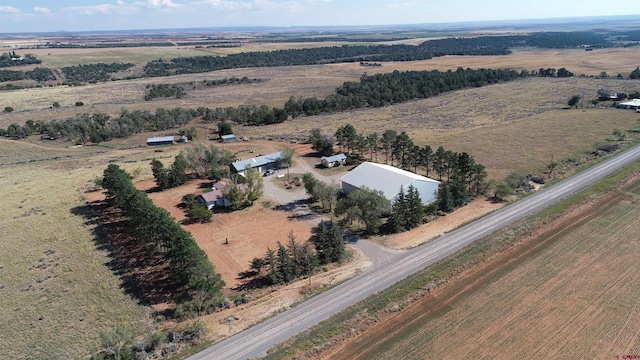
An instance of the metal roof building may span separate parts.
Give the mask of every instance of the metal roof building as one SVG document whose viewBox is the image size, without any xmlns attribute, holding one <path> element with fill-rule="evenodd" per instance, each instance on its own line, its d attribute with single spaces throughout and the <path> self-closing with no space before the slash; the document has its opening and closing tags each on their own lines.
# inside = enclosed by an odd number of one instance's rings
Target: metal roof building
<svg viewBox="0 0 640 360">
<path fill-rule="evenodd" d="M 375 190 L 380 190 L 388 200 L 393 201 L 398 194 L 402 186 L 406 192 L 407 187 L 411 185 L 418 190 L 423 204 L 429 204 L 437 199 L 438 187 L 440 182 L 417 174 L 387 165 L 369 162 L 364 162 L 352 170 L 341 178 L 342 190 L 347 194 L 359 188 L 366 187 Z"/>
<path fill-rule="evenodd" d="M 156 145 L 173 144 L 174 142 L 174 136 L 163 136 L 159 137 L 152 137 L 147 139 L 147 145 Z"/>
<path fill-rule="evenodd" d="M 324 156 L 321 158 L 321 162 L 325 167 L 329 167 L 338 166 L 344 164 L 346 157 L 347 156 L 341 153 L 336 155 L 330 156 L 328 157 Z"/>
<path fill-rule="evenodd" d="M 631 109 L 636 109 L 640 108 L 640 99 L 632 99 L 634 100 L 629 100 L 624 102 L 620 102 L 618 105 L 618 107 L 622 108 Z"/>
<path fill-rule="evenodd" d="M 237 139 L 236 135 L 232 134 L 227 134 L 229 135 L 224 135 L 220 136 L 220 141 L 224 143 L 229 142 L 233 142 L 237 140 Z"/>
<path fill-rule="evenodd" d="M 232 172 L 237 173 L 244 176 L 244 172 L 247 167 L 256 168 L 260 172 L 270 169 L 277 168 L 282 155 L 281 151 L 275 153 L 263 155 L 250 159 L 237 161 L 231 164 L 231 168 Z"/>
</svg>

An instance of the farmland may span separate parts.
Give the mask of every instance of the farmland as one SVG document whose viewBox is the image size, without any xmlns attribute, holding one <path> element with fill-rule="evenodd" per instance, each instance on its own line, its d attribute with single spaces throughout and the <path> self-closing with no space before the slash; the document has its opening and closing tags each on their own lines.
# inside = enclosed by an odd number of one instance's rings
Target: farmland
<svg viewBox="0 0 640 360">
<path fill-rule="evenodd" d="M 640 352 L 637 336 L 640 322 L 637 310 L 640 299 L 637 289 L 640 277 L 634 269 L 639 250 L 636 245 L 640 239 L 637 228 L 640 205 L 640 179 L 636 176 L 626 184 L 578 207 L 530 236 L 521 244 L 464 273 L 442 288 L 431 293 L 398 313 L 392 314 L 333 353 L 330 358 L 352 359 L 356 358 L 405 359 L 432 358 L 607 358 Z"/>
<path fill-rule="evenodd" d="M 446 93 L 437 97 L 390 106 L 299 118 L 275 125 L 255 127 L 233 124 L 235 134 L 251 141 L 224 145 L 242 157 L 274 150 L 288 141 L 304 142 L 313 127 L 332 135 L 339 126 L 350 123 L 362 134 L 389 129 L 408 132 L 417 144 L 468 152 L 486 166 L 490 178 L 501 179 L 513 171 L 543 174 L 549 161 L 591 161 L 595 145 L 608 143 L 625 145 L 636 141 L 637 132 L 625 132 L 625 140 L 614 140 L 612 131 L 637 129 L 638 113 L 608 107 L 600 108 L 589 104 L 601 87 L 623 92 L 638 91 L 638 82 L 613 78 L 618 72 L 626 76 L 638 65 L 639 48 L 614 48 L 594 51 L 517 49 L 508 56 L 449 56 L 422 61 L 383 62 L 381 67 L 362 67 L 357 63 L 222 70 L 208 73 L 113 81 L 79 86 L 55 86 L 2 92 L 2 106 L 12 106 L 16 111 L 0 113 L 0 127 L 32 120 L 64 119 L 80 113 L 106 113 L 115 117 L 122 110 L 143 110 L 250 105 L 282 106 L 289 97 L 326 97 L 345 81 L 357 81 L 363 73 L 437 69 L 444 71 L 458 67 L 536 69 L 543 67 L 565 67 L 577 74 L 592 76 L 561 79 L 533 77 L 507 83 Z M 152 185 L 149 161 L 156 156 L 166 163 L 186 145 L 162 148 L 162 155 L 143 145 L 146 136 L 174 134 L 174 130 L 146 133 L 91 146 L 71 146 L 71 142 L 42 140 L 36 135 L 20 141 L 0 139 L 0 186 L 5 189 L 0 219 L 0 317 L 0 346 L 8 358 L 85 358 L 99 347 L 100 332 L 126 322 L 140 335 L 157 327 L 152 318 L 153 308 L 144 305 L 127 291 L 108 246 L 110 240 L 89 204 L 91 195 L 86 194 L 107 165 L 114 162 L 133 175 L 138 187 L 147 188 Z M 470 353 L 490 357 L 476 348 L 447 348 L 456 336 L 477 336 L 477 344 L 496 343 L 495 350 L 507 336 L 496 329 L 484 337 L 473 332 L 480 323 L 495 321 L 525 338 L 524 329 L 515 327 L 515 321 L 530 314 L 542 331 L 554 331 L 562 339 L 571 329 L 558 329 L 564 314 L 582 322 L 587 313 L 603 321 L 602 328 L 586 328 L 595 338 L 607 329 L 612 331 L 611 343 L 624 349 L 610 347 L 610 354 L 638 349 L 621 334 L 639 330 L 626 327 L 639 323 L 628 310 L 636 296 L 626 291 L 638 281 L 633 274 L 606 261 L 616 261 L 630 268 L 635 251 L 627 241 L 633 231 L 622 223 L 638 224 L 631 214 L 638 211 L 638 184 L 619 191 L 628 199 L 612 202 L 602 208 L 604 218 L 584 216 L 592 231 L 572 226 L 582 237 L 566 232 L 566 238 L 552 242 L 544 261 L 538 256 L 524 263 L 530 273 L 503 276 L 513 283 L 530 283 L 537 291 L 523 300 L 508 297 L 510 290 L 496 277 L 487 286 L 511 301 L 503 304 L 489 295 L 463 306 L 451 331 L 437 335 L 445 341 L 415 339 L 432 345 L 439 355 Z M 233 288 L 243 284 L 238 274 L 246 270 L 252 257 L 264 255 L 264 248 L 285 241 L 290 229 L 303 242 L 311 234 L 311 224 L 292 220 L 285 211 L 275 210 L 268 195 L 251 208 L 234 213 L 216 214 L 213 223 L 186 226 L 226 281 L 225 295 L 235 295 Z M 251 44 L 241 48 L 209 49 L 159 47 L 99 49 L 40 49 L 32 51 L 55 71 L 65 66 L 103 62 L 131 62 L 137 64 L 130 74 L 139 74 L 147 60 L 207 54 L 222 55 L 241 51 L 326 46 L 333 43 Z M 218 340 L 304 298 L 307 282 L 254 294 L 261 299 L 241 309 L 225 310 L 204 318 L 212 333 L 210 340 Z M 512 313 L 513 323 L 502 323 L 490 317 L 489 307 L 521 308 L 543 295 L 565 295 L 553 304 L 577 303 L 600 313 L 559 312 L 549 303 L 538 312 Z M 149 197 L 181 221 L 184 212 L 176 207 L 183 194 L 200 190 L 196 182 Z M 186 94 L 182 99 L 166 98 L 144 101 L 145 87 L 151 84 L 175 84 L 185 88 Z M 313 283 L 340 281 L 354 275 L 368 263 L 357 253 L 347 270 L 328 268 Z M 592 276 L 600 281 L 580 288 L 575 270 L 562 270 L 560 252 L 571 252 L 575 269 L 603 271 Z M 198 128 L 197 142 L 210 146 L 207 136 L 216 130 L 216 123 L 204 123 L 199 117 L 187 125 Z M 255 83 L 207 87 L 201 82 L 236 77 L 263 79 Z M 625 286 L 600 291 L 601 301 L 594 290 L 607 276 L 624 280 Z M 585 98 L 580 109 L 566 109 L 567 99 L 577 93 Z M 385 242 L 397 248 L 416 245 L 405 235 Z M 597 308 L 609 297 L 615 300 L 614 313 Z M 595 246 L 595 236 L 608 232 L 619 235 Z M 571 350 L 590 358 L 590 343 Z M 240 316 L 232 330 L 222 319 L 231 315 Z M 536 350 L 533 339 L 516 351 L 527 352 Z M 396 350 L 385 342 L 380 345 L 392 357 Z M 558 173 L 572 173 L 573 165 L 561 166 Z M 562 272 L 564 279 L 552 278 L 553 272 Z M 531 272 L 540 271 L 541 278 L 531 279 Z M 608 72 L 612 78 L 599 78 L 601 72 Z M 439 325 L 444 321 L 433 317 L 428 319 Z M 541 352 L 542 357 L 563 355 Z M 558 349 L 566 344 L 547 344 Z M 542 262 L 550 267 L 539 271 Z M 415 344 L 416 354 L 424 350 Z M 73 105 L 82 100 L 84 108 Z M 559 247 L 574 242 L 573 247 Z"/>
</svg>

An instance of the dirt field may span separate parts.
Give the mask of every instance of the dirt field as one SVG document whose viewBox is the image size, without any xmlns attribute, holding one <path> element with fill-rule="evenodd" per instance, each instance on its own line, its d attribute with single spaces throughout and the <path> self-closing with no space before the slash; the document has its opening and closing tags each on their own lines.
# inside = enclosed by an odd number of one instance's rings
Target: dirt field
<svg viewBox="0 0 640 360">
<path fill-rule="evenodd" d="M 606 359 L 640 354 L 639 332 L 640 316 L 637 310 L 640 305 L 640 293 L 637 288 L 640 278 L 635 266 L 639 254 L 638 211 L 640 207 L 640 178 L 636 177 L 622 188 L 606 194 L 579 207 L 530 236 L 517 246 L 488 260 L 482 265 L 464 272 L 451 282 L 397 313 L 391 313 L 370 329 L 329 353 L 323 354 L 321 358 L 344 359 L 398 359 L 441 358 L 445 359 L 476 358 L 504 359 L 521 358 Z"/>
</svg>

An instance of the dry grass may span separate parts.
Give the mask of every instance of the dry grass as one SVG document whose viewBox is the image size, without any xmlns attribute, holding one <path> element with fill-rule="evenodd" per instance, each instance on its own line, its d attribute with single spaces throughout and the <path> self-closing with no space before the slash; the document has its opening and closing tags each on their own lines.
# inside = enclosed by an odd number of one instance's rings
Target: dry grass
<svg viewBox="0 0 640 360">
<path fill-rule="evenodd" d="M 244 104 L 264 105 L 281 107 L 290 96 L 322 98 L 331 93 L 345 81 L 357 81 L 364 72 L 371 74 L 396 70 L 446 70 L 460 67 L 481 68 L 498 68 L 505 67 L 534 70 L 542 67 L 567 68 L 577 74 L 597 75 L 604 71 L 612 75 L 622 74 L 626 76 L 637 66 L 637 60 L 640 56 L 640 49 L 630 48 L 626 49 L 606 49 L 589 52 L 574 50 L 542 51 L 519 50 L 509 56 L 448 56 L 424 61 L 384 63 L 382 67 L 362 67 L 355 63 L 314 66 L 268 68 L 233 69 L 208 73 L 114 82 L 74 87 L 37 88 L 3 92 L 3 106 L 11 106 L 16 110 L 10 114 L 0 113 L 0 126 L 5 127 L 14 122 L 20 123 L 30 119 L 36 120 L 69 117 L 79 111 L 117 113 L 121 108 L 154 110 L 159 107 L 167 108 L 176 106 L 197 107 L 237 106 Z M 181 84 L 188 94 L 182 99 L 158 99 L 148 102 L 143 101 L 145 85 L 159 83 Z M 619 91 L 634 91 L 639 89 L 635 81 L 605 80 L 590 79 L 592 86 L 587 86 L 588 92 L 580 93 L 590 99 L 594 98 L 597 88 L 608 86 Z M 188 83 L 198 83 L 204 80 L 219 79 L 233 76 L 265 79 L 263 83 L 213 87 L 198 87 L 194 90 Z M 551 101 L 564 103 L 569 94 L 561 92 L 565 87 L 561 85 L 551 85 L 540 94 L 528 92 L 529 96 L 544 99 L 553 97 Z M 133 61 L 126 56 L 137 57 L 147 53 L 137 49 L 129 49 L 130 55 L 123 49 L 113 49 L 114 54 L 122 54 L 121 62 Z M 85 52 L 97 49 L 54 49 L 68 51 L 70 56 L 85 60 Z M 190 51 L 168 48 L 153 48 L 159 51 L 186 51 L 183 56 L 194 55 Z M 74 107 L 75 101 L 84 101 L 85 107 L 81 109 Z M 561 82 L 573 85 L 582 79 L 568 79 Z M 485 99 L 492 100 L 509 97 L 509 93 Z M 58 109 L 50 108 L 56 100 L 63 106 Z M 106 49 L 98 49 L 97 54 L 103 55 Z M 150 52 L 157 59 L 162 54 Z M 540 101 L 528 100 L 533 104 L 539 105 Z"/>
<path fill-rule="evenodd" d="M 90 159 L 52 160 L 19 165 L 0 165 L 0 187 L 4 189 L 2 210 L 0 214 L 0 287 L 0 322 L 2 357 L 9 359 L 83 358 L 98 345 L 99 332 L 120 322 L 130 323 L 139 333 L 146 329 L 147 311 L 121 289 L 121 281 L 107 266 L 111 260 L 101 238 L 94 233 L 96 225 L 87 221 L 81 213 L 85 202 L 80 190 L 90 185 L 93 178 L 99 175 L 108 159 L 97 156 Z M 0 151 L 4 154 L 14 151 L 15 143 L 1 140 Z M 63 150 L 53 150 L 58 156 L 68 152 Z M 36 149 L 34 159 L 44 156 Z M 51 255 L 46 250 L 56 250 Z"/>
<path fill-rule="evenodd" d="M 429 308 L 430 296 L 424 299 L 378 325 L 379 333 L 368 333 L 346 345 L 344 354 L 333 354 L 332 358 L 369 358 L 373 356 L 380 359 L 420 359 L 428 352 L 429 357 L 445 359 L 476 358 L 506 359 L 521 358 L 605 359 L 623 355 L 640 353 L 640 343 L 638 339 L 640 316 L 637 310 L 640 303 L 640 295 L 637 288 L 640 278 L 635 266 L 640 250 L 637 245 L 640 235 L 637 230 L 638 214 L 640 207 L 640 183 L 637 177 L 635 183 L 618 190 L 560 220 L 542 234 L 544 245 L 531 251 L 526 257 L 509 265 L 486 272 L 481 285 L 474 284 L 462 289 L 459 297 L 432 311 L 425 311 Z"/>
<path fill-rule="evenodd" d="M 87 223 L 78 210 L 85 204 L 80 190 L 90 187 L 93 179 L 101 174 L 108 163 L 116 162 L 129 172 L 139 171 L 139 179 L 150 178 L 149 158 L 160 155 L 145 147 L 137 148 L 149 134 L 140 134 L 130 138 L 115 140 L 101 146 L 70 149 L 62 142 L 41 142 L 36 136 L 24 141 L 0 141 L 0 188 L 5 189 L 0 217 L 0 285 L 1 347 L 6 358 L 41 358 L 82 357 L 96 344 L 99 331 L 120 321 L 128 322 L 143 330 L 146 310 L 122 292 L 120 281 L 105 264 L 111 260 L 105 250 L 96 249 L 95 224 Z M 351 122 L 360 132 L 384 131 L 389 128 L 408 132 L 420 144 L 442 145 L 457 151 L 467 151 L 487 166 L 492 177 L 501 177 L 513 169 L 537 170 L 553 157 L 557 160 L 581 153 L 609 137 L 614 128 L 629 129 L 635 126 L 638 115 L 628 111 L 609 109 L 561 110 L 570 94 L 584 94 L 589 100 L 601 86 L 623 91 L 637 90 L 637 82 L 578 78 L 561 80 L 532 78 L 516 82 L 456 92 L 430 99 L 377 109 L 366 109 L 330 115 L 299 119 L 274 126 L 233 128 L 238 135 L 252 138 L 285 137 L 303 139 L 314 126 L 332 134 L 338 126 Z M 324 97 L 345 81 L 358 79 L 363 72 L 458 67 L 470 60 L 464 57 L 448 57 L 421 62 L 386 64 L 380 68 L 362 68 L 356 64 L 258 69 L 238 69 L 202 74 L 114 82 L 76 87 L 58 87 L 2 92 L 3 106 L 12 106 L 17 110 L 12 114 L 0 113 L 0 127 L 32 120 L 70 117 L 81 111 L 117 114 L 121 108 L 154 110 L 158 107 L 236 106 L 242 104 L 281 106 L 290 95 Z M 113 58 L 103 57 L 108 50 L 95 51 L 97 57 L 81 52 L 52 50 L 51 60 L 59 66 L 77 63 L 118 61 L 142 63 L 150 58 L 171 57 L 176 49 L 159 47 L 156 53 L 141 50 L 113 49 Z M 188 95 L 183 99 L 170 99 L 147 102 L 142 101 L 145 85 L 151 83 L 184 83 Z M 522 66 L 532 69 L 555 66 L 546 61 L 554 56 L 542 54 L 538 61 L 528 52 L 507 57 L 480 57 L 472 67 L 496 67 L 491 61 L 523 62 Z M 264 83 L 191 89 L 185 84 L 231 76 L 243 76 L 265 79 Z M 631 56 L 621 56 L 623 48 L 603 59 L 613 65 L 595 65 L 593 75 L 605 71 L 616 75 L 616 66 L 636 68 Z M 579 72 L 571 64 L 581 63 L 581 56 L 601 53 L 596 51 L 563 56 L 567 64 L 555 65 Z M 180 150 L 180 146 L 166 147 L 160 157 L 168 160 Z M 84 109 L 73 106 L 76 100 L 86 102 Z M 54 101 L 61 102 L 61 109 L 49 108 Z M 41 263 L 52 264 L 44 268 L 33 268 Z M 45 255 L 47 249 L 56 249 L 55 254 Z M 193 48 L 182 54 L 192 54 Z"/>
</svg>

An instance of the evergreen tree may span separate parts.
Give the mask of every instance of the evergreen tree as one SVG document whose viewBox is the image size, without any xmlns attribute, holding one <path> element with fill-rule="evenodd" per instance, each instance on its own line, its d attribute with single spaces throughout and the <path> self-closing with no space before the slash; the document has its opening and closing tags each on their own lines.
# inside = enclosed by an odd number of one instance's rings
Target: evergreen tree
<svg viewBox="0 0 640 360">
<path fill-rule="evenodd" d="M 269 281 L 273 284 L 280 284 L 283 280 L 279 272 L 278 267 L 278 262 L 275 251 L 274 251 L 268 247 L 265 256 L 265 262 L 268 267 L 268 277 Z"/>
<path fill-rule="evenodd" d="M 154 159 L 151 161 L 152 173 L 156 181 L 157 187 L 160 191 L 164 190 L 170 187 L 170 183 L 168 173 L 163 164 L 158 159 Z"/>
<path fill-rule="evenodd" d="M 294 269 L 293 262 L 285 246 L 278 242 L 277 244 L 278 248 L 277 255 L 277 270 L 281 279 L 282 283 L 288 283 L 295 279 L 295 273 Z"/>
<path fill-rule="evenodd" d="M 389 221 L 394 232 L 402 232 L 407 230 L 406 225 L 407 221 L 406 217 L 408 208 L 403 187 L 401 185 L 399 193 L 396 196 L 391 206 L 391 215 Z"/>
<path fill-rule="evenodd" d="M 170 168 L 168 172 L 169 183 L 169 187 L 175 187 L 183 185 L 188 181 L 188 178 L 186 172 L 187 167 L 187 163 L 184 157 L 180 154 L 175 157 L 175 158 L 173 163 Z"/>
<path fill-rule="evenodd" d="M 449 186 L 445 183 L 443 183 L 440 190 L 439 194 L 438 209 L 444 212 L 448 213 L 454 211 L 454 204 L 451 192 Z"/>
</svg>

